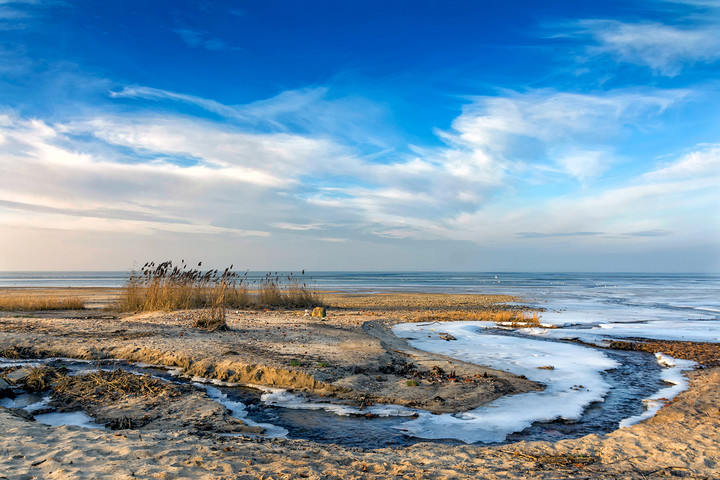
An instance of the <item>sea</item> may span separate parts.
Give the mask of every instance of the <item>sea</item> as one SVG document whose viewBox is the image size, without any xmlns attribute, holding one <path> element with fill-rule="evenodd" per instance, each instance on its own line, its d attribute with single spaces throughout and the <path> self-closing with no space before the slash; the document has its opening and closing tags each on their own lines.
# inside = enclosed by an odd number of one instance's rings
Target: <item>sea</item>
<svg viewBox="0 0 720 480">
<path fill-rule="evenodd" d="M 469 294 L 499 294 L 516 296 L 519 303 L 542 311 L 541 319 L 545 322 L 564 327 L 580 326 L 584 329 L 594 328 L 596 332 L 609 333 L 611 328 L 616 337 L 643 333 L 652 338 L 660 338 L 720 342 L 720 274 L 668 273 L 627 273 L 447 272 L 396 272 L 318 271 L 284 272 L 249 271 L 239 273 L 249 285 L 262 281 L 268 275 L 286 281 L 290 278 L 317 290 L 359 294 L 403 292 Z M 0 287 L 121 287 L 132 274 L 127 271 L 36 271 L 32 272 L 0 272 Z"/>
<path fill-rule="evenodd" d="M 668 273 L 540 273 L 506 272 L 365 272 L 357 271 L 273 272 L 248 271 L 239 273 L 245 276 L 247 284 L 260 281 L 268 274 L 284 279 L 289 275 L 313 288 L 323 291 L 335 291 L 347 293 L 379 293 L 402 292 L 472 294 L 504 294 L 516 296 L 530 303 L 544 304 L 551 308 L 566 309 L 574 304 L 594 303 L 599 305 L 654 308 L 660 310 L 675 310 L 687 314 L 689 310 L 704 314 L 720 315 L 720 274 Z M 132 274 L 127 271 L 18 271 L 14 272 L 0 272 L 0 287 L 121 287 Z"/>
</svg>

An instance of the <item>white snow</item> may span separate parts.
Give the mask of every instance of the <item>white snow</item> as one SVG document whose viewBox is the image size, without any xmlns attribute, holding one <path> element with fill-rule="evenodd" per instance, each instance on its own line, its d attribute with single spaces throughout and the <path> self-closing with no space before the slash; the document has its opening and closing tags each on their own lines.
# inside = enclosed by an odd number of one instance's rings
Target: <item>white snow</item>
<svg viewBox="0 0 720 480">
<path fill-rule="evenodd" d="M 425 411 L 415 420 L 403 424 L 402 429 L 413 436 L 430 439 L 452 438 L 469 443 L 480 442 L 501 442 L 511 433 L 523 430 L 536 421 L 547 421 L 559 418 L 578 420 L 589 403 L 603 400 L 609 389 L 600 372 L 616 367 L 617 363 L 598 350 L 578 345 L 502 335 L 494 335 L 481 332 L 486 325 L 476 322 L 437 323 L 431 327 L 414 324 L 402 324 L 394 326 L 393 331 L 399 337 L 408 339 L 411 345 L 420 349 L 449 356 L 464 361 L 509 371 L 546 385 L 544 391 L 502 397 L 488 404 L 462 414 L 431 415 Z M 445 341 L 439 335 L 442 331 L 456 337 L 456 341 Z M 545 366 L 552 366 L 554 369 L 539 369 Z"/>
</svg>

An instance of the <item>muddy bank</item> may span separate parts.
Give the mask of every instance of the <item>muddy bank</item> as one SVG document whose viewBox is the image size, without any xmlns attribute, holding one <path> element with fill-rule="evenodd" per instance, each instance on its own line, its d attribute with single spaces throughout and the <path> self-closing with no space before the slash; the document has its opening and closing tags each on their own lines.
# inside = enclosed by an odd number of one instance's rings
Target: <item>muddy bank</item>
<svg viewBox="0 0 720 480">
<path fill-rule="evenodd" d="M 695 361 L 699 364 L 706 367 L 716 367 L 720 366 L 720 347 L 718 344 L 697 342 L 681 341 L 668 341 L 641 339 L 630 339 L 623 341 L 613 341 L 609 343 L 608 348 L 623 350 L 645 351 L 651 353 L 662 352 L 673 357 Z"/>
</svg>

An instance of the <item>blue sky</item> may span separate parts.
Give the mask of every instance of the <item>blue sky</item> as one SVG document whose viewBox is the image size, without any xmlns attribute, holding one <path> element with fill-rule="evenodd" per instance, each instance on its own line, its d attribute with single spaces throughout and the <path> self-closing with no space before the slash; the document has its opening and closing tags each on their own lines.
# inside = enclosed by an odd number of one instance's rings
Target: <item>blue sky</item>
<svg viewBox="0 0 720 480">
<path fill-rule="evenodd" d="M 0 270 L 75 269 L 125 269 L 152 259 L 195 259 L 220 266 L 232 263 L 250 269 L 556 271 L 720 271 L 720 0 L 614 2 L 362 1 L 113 2 L 0 0 L 0 252 Z"/>
</svg>

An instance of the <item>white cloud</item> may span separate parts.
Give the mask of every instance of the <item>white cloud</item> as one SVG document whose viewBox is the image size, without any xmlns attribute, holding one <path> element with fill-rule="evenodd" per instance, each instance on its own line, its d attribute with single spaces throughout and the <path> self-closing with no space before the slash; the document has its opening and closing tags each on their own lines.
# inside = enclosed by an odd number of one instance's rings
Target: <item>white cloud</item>
<svg viewBox="0 0 720 480">
<path fill-rule="evenodd" d="M 277 222 L 271 224 L 271 226 L 282 229 L 286 230 L 303 231 L 322 230 L 326 228 L 323 224 L 315 223 L 301 224 L 286 222 Z"/>
<path fill-rule="evenodd" d="M 709 176 L 720 177 L 720 144 L 714 144 L 710 145 L 704 145 L 699 149 L 683 156 L 677 160 L 645 175 L 651 179 L 668 179 Z"/>
<path fill-rule="evenodd" d="M 207 122 L 179 117 L 157 117 L 133 119 L 118 117 L 100 117 L 84 122 L 77 122 L 66 126 L 70 132 L 90 134 L 110 144 L 130 148 L 139 154 L 166 155 L 169 161 L 158 164 L 164 169 L 191 176 L 226 177 L 237 181 L 264 186 L 282 187 L 297 183 L 300 175 L 319 170 L 333 171 L 344 155 L 343 149 L 329 141 L 282 133 L 270 134 L 248 134 Z M 177 156 L 190 158 L 199 162 L 197 167 L 181 167 L 167 163 Z"/>
<path fill-rule="evenodd" d="M 581 151 L 575 150 L 568 153 L 557 158 L 557 162 L 572 176 L 582 181 L 586 179 L 598 176 L 609 168 L 610 160 L 607 159 L 605 152 L 599 151 Z"/>
<path fill-rule="evenodd" d="M 544 199 L 534 204 L 525 202 L 519 205 L 498 205 L 475 213 L 461 215 L 453 222 L 449 222 L 446 234 L 449 238 L 472 241 L 482 245 L 514 245 L 515 247 L 553 243 L 576 243 L 581 236 L 583 245 L 618 244 L 645 242 L 695 242 L 700 234 L 709 241 L 720 234 L 716 207 L 718 203 L 717 178 L 699 178 L 653 182 L 632 180 L 627 184 L 585 193 L 577 193 Z"/>
<path fill-rule="evenodd" d="M 584 30 L 595 38 L 597 45 L 588 49 L 591 54 L 610 54 L 620 61 L 650 67 L 654 72 L 668 76 L 674 76 L 680 73 L 684 66 L 699 63 L 712 63 L 720 59 L 720 36 L 718 32 L 720 24 L 698 25 L 679 27 L 654 22 L 650 23 L 627 23 L 611 20 L 587 20 L 578 23 Z"/>
<path fill-rule="evenodd" d="M 600 175 L 607 167 L 613 152 L 613 142 L 626 128 L 656 116 L 687 94 L 683 91 L 623 91 L 593 95 L 567 93 L 550 90 L 539 90 L 526 93 L 510 93 L 503 97 L 479 97 L 463 109 L 463 113 L 452 124 L 454 131 L 440 133 L 451 147 L 440 153 L 444 164 L 459 177 L 473 179 L 488 184 L 500 184 L 508 171 L 529 168 L 559 169 L 571 177 L 584 180 Z"/>
<path fill-rule="evenodd" d="M 50 228 L 85 229 L 111 231 L 113 222 L 127 230 L 145 231 L 162 230 L 174 232 L 264 236 L 269 234 L 261 229 L 215 225 L 224 216 L 208 217 L 202 210 L 222 202 L 224 194 L 234 186 L 245 183 L 249 174 L 240 167 L 214 168 L 200 165 L 185 168 L 163 162 L 139 163 L 124 163 L 113 160 L 112 155 L 99 157 L 57 145 L 69 140 L 64 134 L 68 127 L 58 128 L 37 120 L 24 120 L 5 115 L 11 122 L 0 121 L 0 176 L 14 180 L 0 185 L 0 196 L 4 225 L 27 226 L 34 223 L 36 227 Z M 234 193 L 235 199 L 241 201 L 249 195 L 255 202 L 259 192 L 248 192 L 244 189 Z M 263 184 L 267 182 L 249 182 Z"/>
<path fill-rule="evenodd" d="M 301 235 L 333 242 L 359 235 L 430 240 L 444 239 L 470 241 L 478 244 L 558 240 L 582 232 L 604 232 L 587 240 L 625 235 L 626 241 L 672 236 L 631 235 L 627 232 L 656 232 L 676 230 L 662 222 L 656 208 L 673 191 L 676 204 L 706 202 L 709 194 L 690 174 L 698 173 L 698 159 L 675 162 L 690 172 L 683 188 L 673 179 L 657 184 L 649 177 L 640 180 L 648 185 L 596 192 L 594 179 L 617 163 L 612 145 L 630 129 L 647 123 L 684 97 L 685 91 L 621 91 L 587 96 L 540 89 L 524 93 L 508 92 L 502 97 L 475 97 L 442 136 L 447 145 L 439 148 L 416 148 L 416 156 L 355 156 L 353 147 L 335 139 L 288 132 L 249 133 L 241 127 L 173 114 L 96 115 L 59 125 L 8 115 L 0 116 L 0 175 L 15 180 L 0 187 L 0 210 L 11 225 L 81 228 L 105 231 L 116 221 L 124 231 L 160 231 L 217 235 L 259 236 L 271 229 L 278 235 Z M 544 180 L 567 187 L 567 178 L 579 180 L 590 193 L 575 194 L 559 199 L 534 201 L 532 207 L 506 202 L 538 174 L 551 175 Z M 208 100 L 175 94 L 178 100 L 241 112 L 243 107 L 230 107 Z M 168 98 L 168 92 L 122 90 L 120 95 Z M 695 200 L 687 200 L 698 191 L 706 192 Z M 32 212 L 23 221 L 16 212 Z"/>
</svg>

